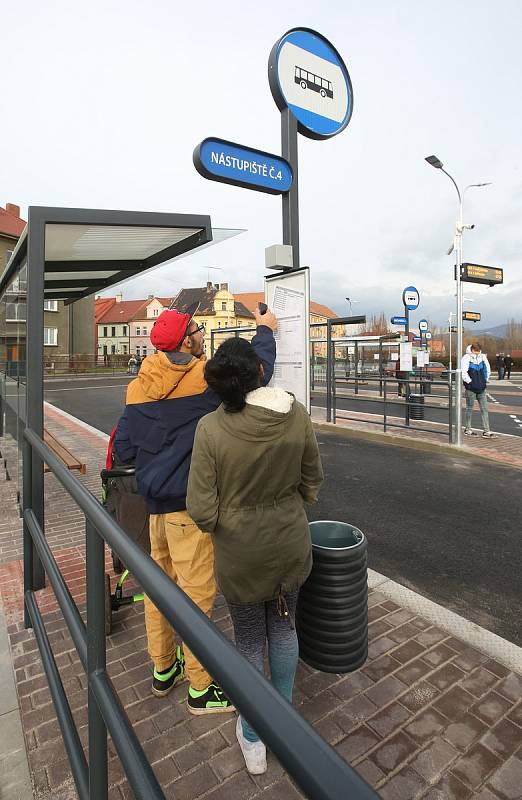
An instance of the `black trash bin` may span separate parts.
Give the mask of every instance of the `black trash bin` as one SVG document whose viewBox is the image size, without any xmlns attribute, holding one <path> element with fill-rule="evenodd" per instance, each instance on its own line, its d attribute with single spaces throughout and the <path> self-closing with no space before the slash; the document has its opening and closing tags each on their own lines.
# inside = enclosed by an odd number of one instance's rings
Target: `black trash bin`
<svg viewBox="0 0 522 800">
<path fill-rule="evenodd" d="M 424 396 L 420 394 L 411 394 L 409 398 L 410 402 L 410 419 L 417 420 L 424 420 L 425 409 L 424 408 Z"/>
<path fill-rule="evenodd" d="M 432 384 L 433 378 L 430 376 L 425 376 L 422 381 L 421 384 L 421 390 L 424 395 L 431 394 L 432 392 Z"/>
<path fill-rule="evenodd" d="M 333 673 L 346 673 L 357 669 L 366 661 L 368 649 L 367 562 L 367 539 L 361 531 L 350 524 L 334 521 L 318 521 L 310 523 L 313 555 L 313 566 L 311 574 L 300 590 L 296 615 L 296 625 L 301 659 L 317 670 Z"/>
</svg>

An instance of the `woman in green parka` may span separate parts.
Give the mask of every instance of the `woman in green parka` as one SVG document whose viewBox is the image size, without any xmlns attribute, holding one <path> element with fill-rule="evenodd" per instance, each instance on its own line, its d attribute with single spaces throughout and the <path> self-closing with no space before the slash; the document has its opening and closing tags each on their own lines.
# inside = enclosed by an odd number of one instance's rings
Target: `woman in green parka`
<svg viewBox="0 0 522 800">
<path fill-rule="evenodd" d="M 194 443 L 187 496 L 187 510 L 199 528 L 212 534 L 217 582 L 228 604 L 234 628 L 236 647 L 261 672 L 264 667 L 264 653 L 267 641 L 272 683 L 291 702 L 298 657 L 298 644 L 294 621 L 299 588 L 309 575 L 312 564 L 311 540 L 304 503 L 315 503 L 323 477 L 317 442 L 308 413 L 293 395 L 277 388 L 261 387 L 262 367 L 252 346 L 246 340 L 233 338 L 224 342 L 206 365 L 205 376 L 209 386 L 222 398 L 222 405 L 199 422 Z M 236 733 L 248 770 L 255 774 L 266 771 L 266 748 L 246 721 L 238 716 Z"/>
</svg>

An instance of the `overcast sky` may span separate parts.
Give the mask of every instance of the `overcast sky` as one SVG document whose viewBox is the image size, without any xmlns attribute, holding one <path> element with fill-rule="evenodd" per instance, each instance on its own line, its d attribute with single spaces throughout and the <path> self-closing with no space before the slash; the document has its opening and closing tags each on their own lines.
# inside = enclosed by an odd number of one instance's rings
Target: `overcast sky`
<svg viewBox="0 0 522 800">
<path fill-rule="evenodd" d="M 354 112 L 348 128 L 328 142 L 299 138 L 301 264 L 311 266 L 312 298 L 347 314 L 346 295 L 358 301 L 353 313 L 402 313 L 401 289 L 414 283 L 422 294 L 418 314 L 441 324 L 454 307 L 453 257 L 447 256 L 457 214 L 457 194 L 447 176 L 425 164 L 424 157 L 435 152 L 460 185 L 492 180 L 493 186 L 471 190 L 465 195 L 464 220 L 477 226 L 464 236 L 464 260 L 505 268 L 505 284 L 494 289 L 465 284 L 466 308 L 482 311 L 482 328 L 522 317 L 522 115 L 520 107 L 522 4 L 517 0 L 460 0 L 376 2 L 267 0 L 262 4 L 231 2 L 174 3 L 170 0 L 92 0 L 84 4 L 64 0 L 28 1 L 21 8 L 13 3 L 2 6 L 2 122 L 0 126 L 0 204 L 39 205 L 209 213 L 214 227 L 245 228 L 248 232 L 123 286 L 124 298 L 174 294 L 179 288 L 227 280 L 233 292 L 262 290 L 265 246 L 281 242 L 281 198 L 204 180 L 193 168 L 192 149 L 206 136 L 216 136 L 280 154 L 280 116 L 268 88 L 267 61 L 272 44 L 289 28 L 313 27 L 329 39 L 346 61 L 354 91 Z"/>
</svg>

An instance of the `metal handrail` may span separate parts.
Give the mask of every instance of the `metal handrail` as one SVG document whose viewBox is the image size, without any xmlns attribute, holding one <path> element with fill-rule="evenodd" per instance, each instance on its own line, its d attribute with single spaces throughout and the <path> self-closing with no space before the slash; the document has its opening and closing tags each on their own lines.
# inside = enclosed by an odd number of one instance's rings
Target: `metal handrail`
<svg viewBox="0 0 522 800">
<path fill-rule="evenodd" d="M 116 552 L 139 582 L 148 596 L 217 681 L 311 800 L 340 800 L 349 797 L 355 800 L 374 800 L 379 797 L 364 781 L 273 687 L 260 672 L 247 662 L 212 622 L 136 543 L 131 540 L 95 498 L 62 464 L 52 451 L 33 430 L 26 428 L 24 435 L 27 444 L 48 466 L 85 515 L 87 523 L 87 597 L 88 607 L 87 632 L 89 699 L 89 751 L 89 800 L 105 800 L 107 794 L 106 727 L 110 732 L 136 797 L 148 800 L 164 796 L 133 732 L 129 721 L 105 670 L 104 599 L 103 589 L 104 571 L 103 549 L 105 542 Z M 25 520 L 32 539 L 49 567 L 50 550 L 43 547 L 44 535 L 30 508 L 24 508 Z M 26 591 L 26 608 L 33 623 L 40 635 L 43 623 L 34 599 L 34 591 Z M 69 716 L 59 688 L 53 693 L 57 715 L 61 718 Z M 80 767 L 80 773 L 74 775 L 80 798 L 85 798 L 85 778 Z M 67 607 L 74 603 L 66 591 L 59 591 L 59 602 Z M 52 567 L 48 574 L 55 589 L 61 583 Z M 82 755 L 73 749 L 72 768 Z M 77 639 L 83 639 L 82 630 L 74 625 Z M 69 623 L 75 614 L 72 610 L 65 619 Z M 65 727 L 63 736 L 70 736 L 70 729 Z"/>
</svg>

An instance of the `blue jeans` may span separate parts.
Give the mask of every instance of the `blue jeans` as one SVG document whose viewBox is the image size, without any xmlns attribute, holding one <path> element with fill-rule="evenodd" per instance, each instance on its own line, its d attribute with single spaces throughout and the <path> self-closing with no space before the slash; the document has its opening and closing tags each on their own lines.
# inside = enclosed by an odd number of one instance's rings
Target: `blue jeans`
<svg viewBox="0 0 522 800">
<path fill-rule="evenodd" d="M 298 661 L 299 646 L 295 626 L 295 613 L 297 602 L 298 590 L 284 595 L 289 615 L 285 617 L 279 616 L 277 600 L 252 604 L 240 604 L 228 603 L 235 634 L 236 649 L 260 672 L 264 672 L 264 657 L 266 641 L 268 643 L 268 656 L 272 683 L 282 696 L 291 702 L 294 682 Z M 251 742 L 258 741 L 259 737 L 244 718 L 241 718 L 244 738 Z"/>
<path fill-rule="evenodd" d="M 486 391 L 476 393 L 466 388 L 465 392 L 466 402 L 465 425 L 466 430 L 471 428 L 472 413 L 475 399 L 475 397 L 478 401 L 482 420 L 482 424 L 484 432 L 489 432 L 489 418 L 488 413 Z"/>
</svg>

